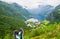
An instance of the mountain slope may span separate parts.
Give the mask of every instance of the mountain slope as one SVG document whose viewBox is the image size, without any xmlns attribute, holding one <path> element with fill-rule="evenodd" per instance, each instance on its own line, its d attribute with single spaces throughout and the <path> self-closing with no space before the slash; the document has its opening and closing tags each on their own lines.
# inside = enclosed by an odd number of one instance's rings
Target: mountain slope
<svg viewBox="0 0 60 39">
<path fill-rule="evenodd" d="M 33 16 L 31 16 L 42 21 L 43 20 L 44 20 L 49 13 L 53 10 L 53 6 L 49 5 L 39 5 L 38 8 L 30 9 L 27 10 L 30 12 L 31 12 Z"/>
<path fill-rule="evenodd" d="M 54 10 L 48 15 L 47 19 L 51 21 L 52 22 L 60 22 L 60 5 L 59 5 L 57 6 L 56 6 Z"/>
<path fill-rule="evenodd" d="M 13 38 L 13 34 L 14 30 L 19 30 L 21 28 L 25 29 L 24 30 L 28 29 L 26 26 L 26 25 L 23 21 L 13 17 L 2 15 L 0 15 L 0 39 L 4 39 L 6 35 L 7 37 L 7 34 L 10 34 L 10 36 L 6 38 L 11 39 Z"/>
<path fill-rule="evenodd" d="M 0 9 L 0 14 L 2 14 L 14 17 L 18 18 L 22 20 L 24 20 L 28 19 L 30 14 L 27 15 L 27 13 L 29 13 L 27 10 L 19 6 L 19 8 L 12 4 L 8 4 L 4 2 L 0 2 L 0 7 L 1 11 Z M 21 9 L 20 10 L 20 8 L 21 8 Z M 25 13 L 25 14 L 24 15 L 24 13 Z"/>
<path fill-rule="evenodd" d="M 29 12 L 22 8 L 22 6 L 21 9 L 17 9 L 17 7 L 15 5 L 9 4 L 5 2 L 0 1 L 0 39 L 5 39 L 6 37 L 7 39 L 13 39 L 13 32 L 14 32 L 14 30 L 19 30 L 22 27 L 25 30 L 29 29 L 26 27 L 26 24 L 24 22 L 26 20 L 26 18 L 28 18 L 29 14 L 28 15 L 27 14 L 23 14 L 23 13 L 28 13 Z M 27 17 L 25 18 L 25 17 Z M 19 8 L 20 8 L 20 7 Z M 27 15 L 27 16 L 26 15 Z"/>
</svg>

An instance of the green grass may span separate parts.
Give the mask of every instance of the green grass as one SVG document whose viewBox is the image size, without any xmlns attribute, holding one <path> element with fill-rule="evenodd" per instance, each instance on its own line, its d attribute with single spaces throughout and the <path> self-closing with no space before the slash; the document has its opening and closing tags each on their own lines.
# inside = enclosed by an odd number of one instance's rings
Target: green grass
<svg viewBox="0 0 60 39">
<path fill-rule="evenodd" d="M 60 39 L 60 24 L 54 23 L 56 24 L 51 24 L 42 28 L 38 28 L 30 32 L 29 37 L 30 35 L 30 39 Z"/>
</svg>

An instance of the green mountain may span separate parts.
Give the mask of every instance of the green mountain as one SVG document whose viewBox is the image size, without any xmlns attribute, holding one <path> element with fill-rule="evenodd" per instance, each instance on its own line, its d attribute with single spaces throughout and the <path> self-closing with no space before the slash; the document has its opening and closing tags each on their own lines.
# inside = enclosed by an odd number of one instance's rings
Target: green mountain
<svg viewBox="0 0 60 39">
<path fill-rule="evenodd" d="M 9 4 L 4 2 L 0 2 L 0 14 L 3 14 L 4 15 L 13 17 L 23 20 L 23 21 L 29 18 L 30 13 L 25 9 L 21 6 L 19 6 L 19 5 L 15 3 L 13 4 Z"/>
<path fill-rule="evenodd" d="M 27 19 L 28 19 L 30 14 L 29 13 L 27 10 L 19 6 L 15 7 L 17 6 L 14 4 L 9 4 L 5 2 L 0 1 L 0 39 L 13 39 L 13 34 L 14 30 L 18 30 L 22 27 L 24 30 L 29 29 L 25 26 L 27 25 L 23 22 Z"/>
<path fill-rule="evenodd" d="M 58 22 L 59 24 L 60 20 L 60 5 L 59 5 L 57 6 L 56 6 L 54 10 L 48 15 L 47 19 L 51 21 L 52 22 Z"/>
</svg>

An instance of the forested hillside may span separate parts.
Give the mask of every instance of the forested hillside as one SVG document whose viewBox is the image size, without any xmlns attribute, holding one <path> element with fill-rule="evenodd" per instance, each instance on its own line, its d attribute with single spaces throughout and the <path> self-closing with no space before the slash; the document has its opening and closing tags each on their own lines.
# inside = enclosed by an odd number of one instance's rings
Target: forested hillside
<svg viewBox="0 0 60 39">
<path fill-rule="evenodd" d="M 29 12 L 25 9 L 19 6 L 16 7 L 14 4 L 9 4 L 5 2 L 0 1 L 0 39 L 13 39 L 13 36 L 14 30 L 18 30 L 22 27 L 24 30 L 29 29 L 25 26 L 27 25 L 23 22 L 27 19 L 28 19 L 29 15 L 30 15 Z"/>
<path fill-rule="evenodd" d="M 15 4 L 10 4 L 3 2 L 2 1 L 0 2 L 0 16 L 2 14 L 3 15 L 14 17 L 20 19 L 24 21 L 29 18 L 30 13 L 25 9 L 22 6 L 20 6 L 18 4 L 15 3 Z M 16 4 L 16 5 L 15 4 Z"/>
<path fill-rule="evenodd" d="M 55 8 L 48 16 L 47 19 L 53 23 L 54 22 L 58 22 L 56 23 L 60 22 L 60 5 L 59 5 L 56 7 Z"/>
<path fill-rule="evenodd" d="M 1 15 L 0 16 L 0 38 L 2 39 L 6 38 L 9 39 L 7 38 L 11 39 L 12 39 L 12 38 L 14 31 L 14 30 L 18 30 L 22 27 L 24 28 L 22 29 L 27 29 L 26 25 L 23 21 L 9 16 Z M 8 34 L 9 36 L 9 37 L 7 36 Z M 10 36 L 10 35 L 11 35 L 12 36 Z M 6 36 L 8 37 L 5 37 Z"/>
</svg>

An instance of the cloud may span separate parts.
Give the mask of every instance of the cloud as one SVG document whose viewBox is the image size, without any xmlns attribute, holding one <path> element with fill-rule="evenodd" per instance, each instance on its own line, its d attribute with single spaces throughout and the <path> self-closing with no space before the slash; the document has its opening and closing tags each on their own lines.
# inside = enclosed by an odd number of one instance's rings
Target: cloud
<svg viewBox="0 0 60 39">
<path fill-rule="evenodd" d="M 40 5 L 38 4 L 43 5 L 41 4 L 46 5 L 44 4 L 48 5 L 47 4 L 54 6 L 58 5 L 59 3 L 60 5 L 60 0 L 2 0 L 8 2 L 9 3 L 16 2 L 21 5 L 23 6 L 27 6 L 29 8 L 39 7 L 36 5 Z"/>
</svg>

